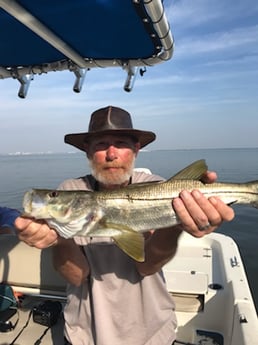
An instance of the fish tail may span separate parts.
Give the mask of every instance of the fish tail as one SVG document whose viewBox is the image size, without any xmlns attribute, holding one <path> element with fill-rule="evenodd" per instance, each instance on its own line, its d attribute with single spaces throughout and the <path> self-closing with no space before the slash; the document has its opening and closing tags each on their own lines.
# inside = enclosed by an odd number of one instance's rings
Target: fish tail
<svg viewBox="0 0 258 345">
<path fill-rule="evenodd" d="M 256 181 L 252 181 L 248 182 L 248 187 L 250 188 L 252 195 L 252 199 L 251 203 L 253 207 L 258 208 L 258 180 L 254 180 Z"/>
</svg>

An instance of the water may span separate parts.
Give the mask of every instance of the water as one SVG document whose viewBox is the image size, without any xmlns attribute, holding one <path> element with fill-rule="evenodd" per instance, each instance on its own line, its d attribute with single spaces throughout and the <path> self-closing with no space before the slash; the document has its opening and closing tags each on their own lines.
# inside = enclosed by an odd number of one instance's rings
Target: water
<svg viewBox="0 0 258 345">
<path fill-rule="evenodd" d="M 35 155 L 13 156 L 0 156 L 0 178 L 1 182 L 0 197 L 0 205 L 21 209 L 22 198 L 25 191 L 33 187 L 42 188 L 55 188 L 66 178 L 82 176 L 89 172 L 89 167 L 86 159 L 83 153 L 79 152 L 75 154 L 55 154 Z M 153 172 L 162 176 L 168 178 L 187 165 L 196 160 L 202 158 L 206 159 L 210 170 L 217 171 L 220 181 L 243 182 L 258 179 L 258 148 L 253 149 L 225 149 L 203 150 L 164 150 L 158 151 L 140 152 L 137 161 L 137 167 L 147 167 Z M 234 208 L 236 213 L 236 217 L 232 222 L 223 224 L 218 231 L 232 237 L 237 243 L 241 253 L 256 306 L 258 311 L 258 255 L 257 251 L 258 235 L 258 210 L 245 206 L 240 206 L 236 205 Z"/>
</svg>

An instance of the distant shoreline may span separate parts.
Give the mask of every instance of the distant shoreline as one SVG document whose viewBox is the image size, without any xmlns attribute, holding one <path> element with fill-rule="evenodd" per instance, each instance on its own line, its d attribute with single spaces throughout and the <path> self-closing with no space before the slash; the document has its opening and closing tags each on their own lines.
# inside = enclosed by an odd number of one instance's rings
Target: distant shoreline
<svg viewBox="0 0 258 345">
<path fill-rule="evenodd" d="M 189 151 L 208 150 L 253 150 L 258 149 L 258 147 L 226 147 L 224 148 L 190 148 L 170 149 L 171 148 L 163 149 L 149 149 L 151 150 L 146 149 L 140 150 L 141 153 L 148 152 L 172 151 Z M 61 151 L 59 152 L 47 151 L 45 152 L 18 152 L 0 153 L 0 156 L 20 156 L 41 155 L 48 155 L 77 154 L 84 154 L 83 152 L 77 151 Z"/>
</svg>

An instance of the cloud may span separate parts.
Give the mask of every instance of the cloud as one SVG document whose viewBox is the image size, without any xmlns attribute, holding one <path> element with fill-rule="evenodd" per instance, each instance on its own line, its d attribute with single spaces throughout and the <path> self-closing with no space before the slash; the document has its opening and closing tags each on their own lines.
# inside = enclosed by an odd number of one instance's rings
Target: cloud
<svg viewBox="0 0 258 345">
<path fill-rule="evenodd" d="M 213 25 L 218 22 L 223 26 L 226 22 L 231 22 L 237 20 L 242 20 L 242 18 L 255 16 L 258 12 L 258 2 L 251 0 L 230 0 L 226 1 L 210 0 L 197 0 L 193 1 L 185 0 L 177 0 L 173 1 L 169 0 L 165 0 L 166 12 L 167 17 L 171 24 L 172 28 L 183 30 L 195 27 L 199 27 L 206 24 Z"/>
<path fill-rule="evenodd" d="M 175 55 L 176 58 L 188 57 L 192 57 L 194 55 L 206 53 L 214 53 L 224 51 L 234 51 L 239 53 L 240 49 L 242 53 L 244 48 L 244 47 L 248 47 L 248 53 L 253 52 L 258 53 L 258 25 L 253 26 L 238 28 L 226 31 L 214 32 L 209 34 L 205 34 L 187 37 L 182 39 L 178 41 L 176 48 Z"/>
<path fill-rule="evenodd" d="M 149 68 L 143 78 L 137 76 L 133 91 L 128 93 L 122 89 L 127 75 L 121 68 L 108 68 L 98 69 L 94 68 L 87 73 L 81 93 L 77 94 L 73 92 L 74 76 L 71 72 L 60 72 L 36 75 L 31 83 L 27 98 L 23 100 L 17 97 L 19 83 L 12 79 L 0 80 L 1 121 L 0 152 L 15 151 L 63 151 L 71 149 L 63 144 L 63 134 L 71 132 L 80 132 L 86 129 L 91 112 L 100 107 L 112 104 L 125 108 L 132 114 L 135 127 L 157 131 L 159 138 L 155 146 L 163 142 L 163 148 L 170 147 L 171 141 L 174 141 L 173 147 L 185 146 L 200 145 L 199 139 L 191 136 L 192 126 L 198 131 L 197 125 L 201 123 L 205 131 L 209 131 L 211 121 L 214 137 L 217 130 L 221 133 L 221 122 L 224 135 L 237 116 L 239 120 L 239 128 L 243 127 L 257 128 L 257 117 L 258 39 L 258 27 L 257 23 L 258 3 L 250 0 L 208 0 L 172 0 L 164 0 L 167 16 L 170 20 L 172 31 L 175 35 L 175 52 L 172 60 Z M 180 132 L 185 126 L 189 129 L 183 141 Z M 177 129 L 173 132 L 174 138 L 171 137 L 171 129 Z M 232 145 L 238 145 L 237 139 Z M 248 142 L 250 135 L 244 139 Z"/>
</svg>

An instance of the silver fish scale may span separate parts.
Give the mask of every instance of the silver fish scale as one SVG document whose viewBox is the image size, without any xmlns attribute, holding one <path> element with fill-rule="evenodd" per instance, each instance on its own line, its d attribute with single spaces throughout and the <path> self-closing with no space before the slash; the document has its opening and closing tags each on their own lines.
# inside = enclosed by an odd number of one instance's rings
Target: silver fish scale
<svg viewBox="0 0 258 345">
<path fill-rule="evenodd" d="M 105 204 L 101 206 L 104 214 L 104 218 L 108 223 L 119 224 L 122 226 L 120 227 L 126 226 L 136 231 L 146 231 L 146 230 L 170 226 L 177 223 L 176 217 L 171 204 L 171 199 L 164 200 L 158 199 L 155 203 L 151 200 L 146 199 L 117 199 L 112 201 L 108 200 Z"/>
<path fill-rule="evenodd" d="M 236 202 L 252 203 L 252 198 L 257 201 L 257 192 L 254 196 L 250 188 L 250 184 L 238 184 L 222 183 L 204 184 L 200 181 L 188 180 L 174 180 L 151 184 L 135 184 L 123 189 L 94 193 L 94 199 L 103 211 L 105 220 L 112 223 L 125 225 L 137 231 L 143 231 L 151 229 L 167 227 L 178 223 L 176 216 L 171 204 L 173 198 L 177 197 L 182 190 L 187 190 L 191 191 L 198 188 L 206 197 L 216 196 L 220 197 L 223 201 L 229 204 Z"/>
<path fill-rule="evenodd" d="M 186 190 L 191 191 L 198 188 L 206 197 L 214 196 L 218 196 L 222 198 L 228 195 L 242 195 L 241 199 L 245 201 L 254 194 L 257 196 L 257 181 L 245 183 L 219 183 L 205 184 L 199 181 L 191 180 L 175 180 L 169 181 L 170 180 L 162 182 L 145 185 L 143 184 L 136 184 L 132 185 L 123 189 L 123 188 L 109 192 L 99 192 L 95 195 L 97 200 L 127 199 L 128 201 L 143 200 L 150 200 L 171 199 L 177 197 L 182 190 Z"/>
</svg>

